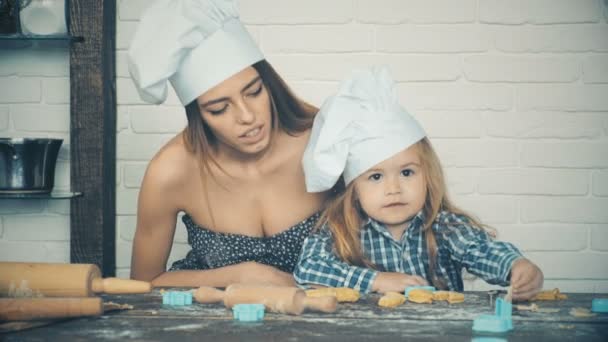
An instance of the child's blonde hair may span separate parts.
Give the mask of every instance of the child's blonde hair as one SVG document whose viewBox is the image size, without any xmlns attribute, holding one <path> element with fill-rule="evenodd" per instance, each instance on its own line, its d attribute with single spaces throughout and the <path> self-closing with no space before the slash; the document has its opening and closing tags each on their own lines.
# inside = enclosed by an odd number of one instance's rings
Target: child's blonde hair
<svg viewBox="0 0 608 342">
<path fill-rule="evenodd" d="M 463 216 L 468 219 L 471 225 L 480 229 L 490 229 L 473 216 L 461 210 L 452 204 L 447 195 L 447 187 L 440 162 L 429 140 L 425 137 L 413 146 L 419 157 L 426 184 L 426 197 L 423 208 L 424 220 L 423 228 L 429 255 L 429 272 L 433 285 L 441 290 L 447 288 L 445 281 L 437 277 L 435 269 L 437 254 L 437 245 L 432 226 L 440 211 L 444 210 Z M 329 202 L 318 224 L 318 228 L 326 222 L 333 235 L 335 251 L 339 258 L 350 264 L 370 268 L 375 268 L 365 257 L 361 247 L 360 236 L 360 230 L 366 215 L 359 206 L 355 194 L 353 181 L 346 188 L 338 186 L 334 187 L 337 192 Z"/>
</svg>

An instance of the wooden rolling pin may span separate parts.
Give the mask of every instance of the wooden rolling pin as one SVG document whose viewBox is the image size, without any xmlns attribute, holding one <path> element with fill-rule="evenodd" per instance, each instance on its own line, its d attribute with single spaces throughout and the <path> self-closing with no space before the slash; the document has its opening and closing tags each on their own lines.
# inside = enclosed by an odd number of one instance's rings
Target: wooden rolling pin
<svg viewBox="0 0 608 342">
<path fill-rule="evenodd" d="M 146 293 L 151 292 L 151 286 L 149 282 L 115 278 L 102 278 L 100 270 L 95 264 L 65 264 L 10 262 L 0 262 L 0 296 L 16 296 L 10 291 L 31 291 L 33 296 L 40 295 L 47 297 L 89 297 L 97 293 L 121 294 Z"/>
<path fill-rule="evenodd" d="M 0 321 L 14 321 L 31 320 L 74 317 L 89 316 L 98 316 L 104 313 L 102 299 L 96 296 L 91 298 L 0 298 Z"/>
<path fill-rule="evenodd" d="M 264 304 L 266 309 L 271 312 L 299 315 L 306 309 L 330 313 L 335 312 L 337 305 L 337 301 L 335 297 L 328 296 L 324 297 L 307 297 L 303 290 L 293 287 L 266 286 L 238 284 L 234 284 L 227 287 L 225 291 L 210 287 L 201 287 L 193 294 L 197 302 L 204 303 L 212 303 L 223 302 L 227 308 L 231 308 L 237 304 Z"/>
</svg>

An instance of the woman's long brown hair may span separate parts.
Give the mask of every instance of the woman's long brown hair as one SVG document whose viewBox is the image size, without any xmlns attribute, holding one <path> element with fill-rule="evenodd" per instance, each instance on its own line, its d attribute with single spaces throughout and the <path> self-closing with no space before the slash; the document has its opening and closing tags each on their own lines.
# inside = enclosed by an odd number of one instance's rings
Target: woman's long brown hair
<svg viewBox="0 0 608 342">
<path fill-rule="evenodd" d="M 269 93 L 271 106 L 272 125 L 274 129 L 282 130 L 291 135 L 296 135 L 311 128 L 314 117 L 319 109 L 297 98 L 284 81 L 266 60 L 262 60 L 251 66 L 256 69 Z M 203 119 L 196 99 L 185 107 L 188 121 L 188 125 L 184 130 L 185 143 L 189 151 L 198 155 L 206 174 L 210 174 L 210 165 L 213 164 L 220 169 L 222 168 L 212 156 L 211 150 L 216 147 L 217 140 Z"/>
<path fill-rule="evenodd" d="M 447 286 L 445 280 L 439 278 L 436 273 L 437 251 L 437 244 L 432 226 L 441 210 L 447 211 L 464 216 L 472 226 L 481 229 L 490 229 L 473 216 L 454 206 L 447 196 L 447 187 L 439 159 L 428 139 L 424 138 L 414 145 L 419 156 L 426 184 L 426 198 L 422 209 L 425 220 L 423 225 L 429 258 L 429 274 L 433 285 L 439 289 L 446 289 Z M 373 264 L 367 260 L 361 247 L 361 239 L 360 230 L 366 216 L 357 203 L 353 181 L 346 188 L 330 200 L 318 224 L 317 228 L 327 223 L 332 233 L 335 251 L 339 258 L 348 263 L 359 266 L 374 268 Z"/>
<path fill-rule="evenodd" d="M 269 94 L 271 106 L 272 129 L 285 131 L 289 135 L 296 135 L 310 129 L 318 109 L 295 96 L 285 82 L 265 59 L 252 65 L 260 76 Z M 213 156 L 213 151 L 217 146 L 217 139 L 203 119 L 197 99 L 185 106 L 188 124 L 183 133 L 185 144 L 188 151 L 196 155 L 199 162 L 200 175 L 204 185 L 209 177 L 216 179 L 211 167 L 213 164 L 218 170 L 226 172 Z M 215 222 L 206 190 L 205 192 L 206 200 L 212 223 L 215 227 Z"/>
</svg>

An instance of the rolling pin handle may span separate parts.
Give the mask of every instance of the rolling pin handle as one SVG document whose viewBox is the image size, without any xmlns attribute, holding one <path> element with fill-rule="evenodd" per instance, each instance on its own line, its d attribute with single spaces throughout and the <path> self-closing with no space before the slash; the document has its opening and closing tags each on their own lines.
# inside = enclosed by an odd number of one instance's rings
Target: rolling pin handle
<svg viewBox="0 0 608 342">
<path fill-rule="evenodd" d="M 133 280 L 129 279 L 111 278 L 96 278 L 92 280 L 91 288 L 94 293 L 119 294 L 129 294 L 148 293 L 151 291 L 152 287 L 149 282 Z"/>
</svg>

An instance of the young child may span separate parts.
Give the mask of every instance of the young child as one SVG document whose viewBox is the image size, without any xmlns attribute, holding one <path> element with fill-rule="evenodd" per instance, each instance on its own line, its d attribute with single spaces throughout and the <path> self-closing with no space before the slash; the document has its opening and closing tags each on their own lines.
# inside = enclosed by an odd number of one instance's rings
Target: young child
<svg viewBox="0 0 608 342">
<path fill-rule="evenodd" d="M 341 86 L 338 94 L 326 101 L 315 119 L 310 141 L 304 154 L 303 163 L 308 192 L 324 191 L 331 188 L 340 189 L 331 200 L 319 222 L 321 227 L 305 240 L 294 276 L 299 286 L 351 287 L 365 293 L 394 291 L 403 292 L 407 286 L 431 284 L 439 289 L 463 291 L 462 268 L 490 283 L 505 286 L 512 285 L 514 299 L 529 299 L 541 289 L 544 275 L 537 266 L 523 257 L 517 248 L 510 243 L 494 241 L 480 222 L 454 206 L 447 198 L 445 181 L 439 160 L 419 123 L 399 105 L 394 84 L 385 67 L 356 71 Z"/>
</svg>

